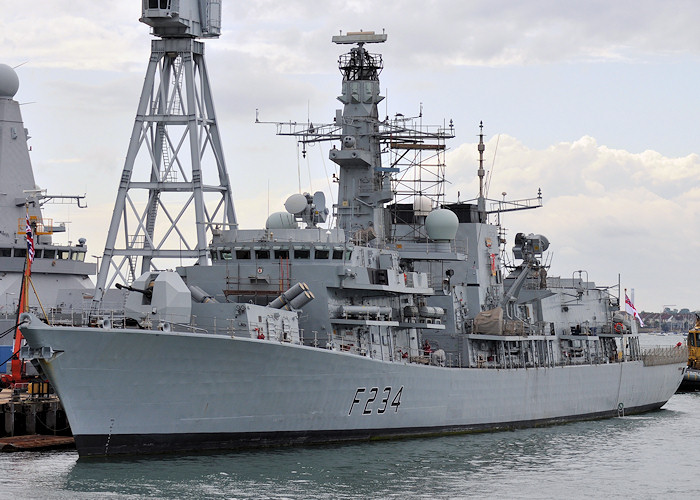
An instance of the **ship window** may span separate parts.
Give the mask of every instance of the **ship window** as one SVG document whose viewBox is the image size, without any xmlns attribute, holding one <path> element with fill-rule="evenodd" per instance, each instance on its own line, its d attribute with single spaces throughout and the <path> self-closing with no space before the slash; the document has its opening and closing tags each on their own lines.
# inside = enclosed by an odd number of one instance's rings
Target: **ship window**
<svg viewBox="0 0 700 500">
<path fill-rule="evenodd" d="M 71 255 L 71 260 L 76 261 L 80 261 L 80 262 L 84 261 L 85 255 L 85 253 L 83 252 L 72 252 Z"/>
<path fill-rule="evenodd" d="M 10 257 L 12 254 L 12 249 L 10 248 L 0 248 L 0 257 Z"/>
<path fill-rule="evenodd" d="M 38 259 L 43 258 L 43 250 L 41 250 L 35 249 L 35 259 Z"/>
<path fill-rule="evenodd" d="M 260 249 L 262 250 L 256 250 L 255 253 L 255 258 L 258 259 L 269 259 L 270 257 L 270 251 L 265 249 L 265 250 Z"/>
<path fill-rule="evenodd" d="M 333 251 L 332 258 L 336 260 L 342 260 L 343 258 L 343 250 L 342 248 L 340 249 L 334 249 Z"/>
<path fill-rule="evenodd" d="M 692 333 L 688 335 L 688 343 L 690 346 L 694 346 L 696 345 L 695 340 L 695 335 L 696 334 Z"/>
<path fill-rule="evenodd" d="M 17 257 L 26 257 L 26 249 L 22 248 L 15 248 L 14 251 L 14 256 Z"/>
<path fill-rule="evenodd" d="M 58 253 L 58 259 L 65 260 L 69 260 L 70 255 L 70 251 L 68 250 L 59 250 Z"/>
<path fill-rule="evenodd" d="M 54 259 L 56 255 L 56 251 L 53 249 L 48 249 L 44 250 L 44 258 L 49 259 Z"/>
<path fill-rule="evenodd" d="M 294 258 L 297 259 L 309 259 L 310 257 L 310 249 L 306 248 L 308 249 L 295 249 L 294 252 Z"/>
<path fill-rule="evenodd" d="M 148 0 L 148 8 L 151 9 L 169 9 L 169 4 L 170 0 Z"/>
<path fill-rule="evenodd" d="M 250 249 L 237 249 L 236 252 L 236 258 L 239 259 L 250 259 L 251 257 L 251 253 Z"/>
<path fill-rule="evenodd" d="M 317 259 L 328 259 L 329 257 L 329 250 L 325 249 L 316 249 L 315 252 L 314 258 Z"/>
<path fill-rule="evenodd" d="M 289 250 L 287 249 L 281 249 L 279 250 L 274 250 L 274 255 L 275 259 L 289 259 Z"/>
<path fill-rule="evenodd" d="M 210 250 L 210 257 L 212 261 L 214 261 L 218 260 L 218 252 L 215 250 Z"/>
<path fill-rule="evenodd" d="M 220 255 L 223 260 L 231 260 L 232 256 L 231 251 L 229 250 L 222 250 Z"/>
</svg>

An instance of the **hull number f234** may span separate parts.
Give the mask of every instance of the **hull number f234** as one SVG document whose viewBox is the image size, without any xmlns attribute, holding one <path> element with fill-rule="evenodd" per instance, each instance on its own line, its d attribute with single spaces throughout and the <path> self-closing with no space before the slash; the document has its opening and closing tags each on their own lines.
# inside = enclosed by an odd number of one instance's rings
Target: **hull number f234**
<svg viewBox="0 0 700 500">
<path fill-rule="evenodd" d="M 372 413 L 383 414 L 393 408 L 394 412 L 398 412 L 401 400 L 403 385 L 395 392 L 392 391 L 392 387 L 388 386 L 381 390 L 377 387 L 373 387 L 369 389 L 362 387 L 357 389 L 351 404 L 348 415 L 360 412 L 364 415 L 371 415 Z"/>
</svg>

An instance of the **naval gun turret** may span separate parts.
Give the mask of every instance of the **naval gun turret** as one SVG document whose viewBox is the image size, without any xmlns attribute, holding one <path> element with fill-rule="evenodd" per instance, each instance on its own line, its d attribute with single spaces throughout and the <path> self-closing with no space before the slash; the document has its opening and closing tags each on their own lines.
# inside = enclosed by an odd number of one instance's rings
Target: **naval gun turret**
<svg viewBox="0 0 700 500">
<path fill-rule="evenodd" d="M 123 285 L 119 283 L 115 283 L 115 287 L 120 290 L 124 290 L 136 292 L 142 294 L 148 300 L 152 300 L 153 291 L 152 287 L 153 283 L 150 283 L 150 288 L 143 289 L 137 288 L 127 285 Z"/>
</svg>

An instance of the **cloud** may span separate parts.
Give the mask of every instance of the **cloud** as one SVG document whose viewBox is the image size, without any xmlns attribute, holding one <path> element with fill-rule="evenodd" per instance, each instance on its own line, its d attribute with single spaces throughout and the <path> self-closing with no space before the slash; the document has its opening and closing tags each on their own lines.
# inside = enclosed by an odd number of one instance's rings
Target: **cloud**
<svg viewBox="0 0 700 500">
<path fill-rule="evenodd" d="M 144 52 L 144 42 L 149 35 L 146 26 L 139 26 L 137 9 L 122 3 L 111 4 L 106 10 L 104 4 L 82 0 L 77 0 L 66 3 L 45 1 L 33 3 L 31 8 L 5 8 L 6 12 L 0 24 L 0 44 L 7 49 L 10 55 L 10 63 L 18 64 L 27 61 L 34 67 L 63 68 L 86 70 L 128 71 L 135 69 L 134 63 L 138 61 L 138 54 Z M 15 59 L 17 54 L 23 60 Z"/>
<path fill-rule="evenodd" d="M 616 284 L 618 272 L 623 275 L 623 281 L 640 290 L 652 283 L 654 289 L 643 292 L 646 300 L 660 309 L 663 294 L 669 300 L 697 308 L 700 296 L 691 283 L 682 279 L 686 266 L 695 261 L 700 248 L 696 231 L 700 224 L 700 157 L 695 154 L 671 159 L 651 150 L 636 154 L 599 145 L 593 137 L 585 136 L 576 141 L 559 143 L 541 150 L 532 149 L 510 136 L 500 134 L 487 142 L 487 167 L 492 175 L 490 197 L 501 199 L 500 193 L 506 192 L 508 200 L 534 197 L 537 189 L 542 188 L 544 208 L 503 215 L 510 249 L 516 232 L 541 233 L 550 239 L 553 258 L 552 272 L 567 277 L 575 270 L 586 269 L 591 279 L 606 284 Z M 460 189 L 463 199 L 477 195 L 478 185 L 474 179 L 476 171 L 476 144 L 462 144 L 449 154 L 447 162 L 451 171 L 458 174 L 450 189 L 454 193 Z M 688 271 L 698 277 L 692 263 Z"/>
</svg>

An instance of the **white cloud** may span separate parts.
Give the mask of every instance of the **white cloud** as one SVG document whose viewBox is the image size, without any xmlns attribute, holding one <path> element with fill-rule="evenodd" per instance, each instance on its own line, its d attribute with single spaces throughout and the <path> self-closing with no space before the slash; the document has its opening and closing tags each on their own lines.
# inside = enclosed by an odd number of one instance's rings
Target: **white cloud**
<svg viewBox="0 0 700 500">
<path fill-rule="evenodd" d="M 487 144 L 488 168 L 492 165 L 494 150 L 498 144 L 491 185 L 491 197 L 501 199 L 500 192 L 507 192 L 510 199 L 534 198 L 537 188 L 543 189 L 544 208 L 503 216 L 508 229 L 509 247 L 516 232 L 541 233 L 549 238 L 554 256 L 552 272 L 567 277 L 575 270 L 585 269 L 598 284 L 615 284 L 620 272 L 624 283 L 637 289 L 644 301 L 638 300 L 640 307 L 655 310 L 668 300 L 694 308 L 700 300 L 700 295 L 689 276 L 699 277 L 695 265 L 700 248 L 697 233 L 700 221 L 700 157 L 694 154 L 681 158 L 668 158 L 652 151 L 635 154 L 598 145 L 594 138 L 588 136 L 569 143 L 559 143 L 543 150 L 535 150 L 506 135 L 492 138 Z M 450 170 L 462 173 L 451 187 L 453 193 L 460 189 L 463 199 L 477 195 L 477 185 L 471 177 L 476 173 L 476 144 L 462 144 L 447 158 Z"/>
</svg>

